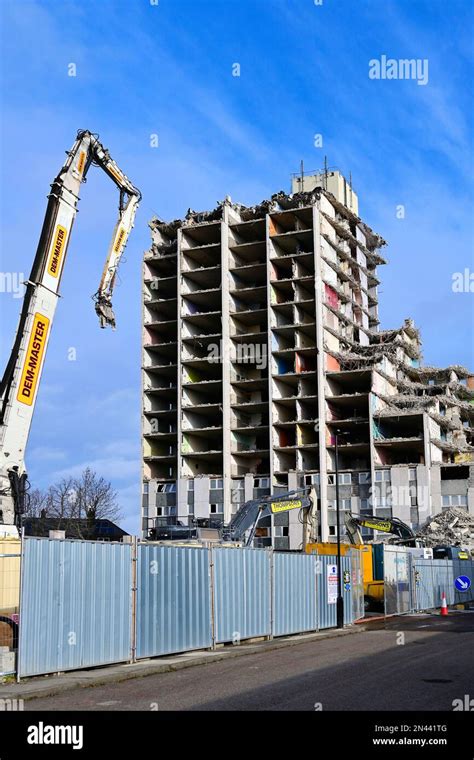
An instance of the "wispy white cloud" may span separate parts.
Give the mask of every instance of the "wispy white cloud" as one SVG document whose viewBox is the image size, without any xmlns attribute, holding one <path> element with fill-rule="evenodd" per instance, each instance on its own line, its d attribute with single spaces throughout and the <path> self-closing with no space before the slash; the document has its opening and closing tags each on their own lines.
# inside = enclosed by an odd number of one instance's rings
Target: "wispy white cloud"
<svg viewBox="0 0 474 760">
<path fill-rule="evenodd" d="M 137 475 L 140 471 L 141 464 L 138 458 L 134 460 L 123 457 L 101 457 L 101 458 L 86 460 L 74 465 L 69 466 L 58 470 L 52 474 L 53 481 L 69 476 L 75 477 L 78 476 L 88 467 L 107 480 L 116 481 L 120 481 L 127 480 Z"/>
<path fill-rule="evenodd" d="M 28 456 L 30 460 L 37 462 L 55 462 L 64 460 L 66 457 L 66 452 L 62 449 L 57 449 L 50 447 L 35 447 L 28 452 Z"/>
</svg>

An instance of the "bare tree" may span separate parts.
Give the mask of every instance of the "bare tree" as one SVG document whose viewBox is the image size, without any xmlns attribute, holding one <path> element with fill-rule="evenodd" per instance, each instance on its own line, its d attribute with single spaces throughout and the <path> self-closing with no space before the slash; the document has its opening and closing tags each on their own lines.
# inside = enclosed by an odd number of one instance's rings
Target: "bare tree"
<svg viewBox="0 0 474 760">
<path fill-rule="evenodd" d="M 111 483 L 88 467 L 82 473 L 79 477 L 65 477 L 44 491 L 36 489 L 30 493 L 30 503 L 25 516 L 32 517 L 55 518 L 58 522 L 55 527 L 59 530 L 65 530 L 69 536 L 83 539 L 92 538 L 95 533 L 95 521 L 101 519 L 108 519 L 115 522 L 121 519 L 122 515 L 117 499 L 117 494 Z"/>
<path fill-rule="evenodd" d="M 117 500 L 117 493 L 113 488 L 111 483 L 95 473 L 92 469 L 88 467 L 83 472 L 79 478 L 74 479 L 73 486 L 75 493 L 75 505 L 77 517 L 82 518 L 91 517 L 94 519 L 108 519 L 112 521 L 119 520 L 122 516 Z"/>
<path fill-rule="evenodd" d="M 47 492 L 37 488 L 29 491 L 24 515 L 26 517 L 40 517 L 45 515 L 45 509 L 47 513 Z"/>
<path fill-rule="evenodd" d="M 46 505 L 47 515 L 61 520 L 61 521 L 76 517 L 75 510 L 75 496 L 74 479 L 71 477 L 64 477 L 57 483 L 50 486 L 47 492 L 46 499 Z"/>
</svg>

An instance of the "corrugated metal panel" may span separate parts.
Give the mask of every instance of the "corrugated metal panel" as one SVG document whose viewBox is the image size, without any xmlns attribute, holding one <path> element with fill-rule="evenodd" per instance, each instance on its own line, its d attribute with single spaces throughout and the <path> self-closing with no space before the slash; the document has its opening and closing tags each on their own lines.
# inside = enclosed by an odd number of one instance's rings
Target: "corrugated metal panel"
<svg viewBox="0 0 474 760">
<path fill-rule="evenodd" d="M 414 565 L 415 592 L 416 604 L 417 610 L 424 610 L 434 608 L 434 597 L 432 581 L 432 568 L 430 562 L 419 560 L 415 560 Z"/>
<path fill-rule="evenodd" d="M 196 649 L 212 647 L 209 566 L 209 550 L 202 548 L 171 547 L 159 545 L 138 544 L 137 588 L 137 612 L 136 616 L 137 636 L 137 658 L 154 656 Z"/>
<path fill-rule="evenodd" d="M 351 581 L 352 609 L 352 615 L 353 621 L 361 619 L 365 617 L 364 598 L 363 565 L 362 551 L 357 550 L 350 550 L 351 568 Z"/>
<path fill-rule="evenodd" d="M 236 641 L 257 636 L 282 635 L 336 626 L 336 603 L 328 604 L 328 567 L 338 564 L 335 556 L 280 554 L 260 549 L 180 547 L 141 543 L 137 548 L 137 593 L 136 626 L 138 658 L 211 647 L 213 643 L 211 598 L 213 598 L 215 637 L 216 642 Z M 26 538 L 22 584 L 20 646 L 20 676 L 26 676 L 129 660 L 131 645 L 131 583 L 132 549 L 131 545 Z M 446 590 L 449 604 L 455 600 L 453 562 L 419 560 L 424 584 L 433 596 L 421 601 L 432 607 L 441 587 Z M 342 557 L 342 572 L 347 574 L 348 588 L 344 590 L 344 622 L 349 625 L 358 613 L 360 600 L 353 598 L 360 591 L 354 584 L 359 568 L 353 557 Z M 399 572 L 396 552 L 392 552 L 394 580 L 398 598 L 400 582 L 405 583 L 405 564 Z M 455 574 L 472 574 L 472 563 L 460 563 Z"/>
<path fill-rule="evenodd" d="M 441 596 L 443 591 L 445 592 L 447 604 L 453 604 L 455 592 L 452 562 L 448 560 L 414 559 L 414 570 L 416 601 L 417 610 L 431 609 L 441 606 Z"/>
<path fill-rule="evenodd" d="M 24 543 L 20 613 L 19 676 L 24 676 L 75 669 L 128 660 L 130 656 L 131 636 L 131 546 L 125 544 L 34 538 L 25 538 Z"/>
<path fill-rule="evenodd" d="M 313 555 L 302 555 L 287 553 L 275 553 L 273 560 L 273 635 L 277 636 L 317 629 L 317 587 L 316 576 L 317 558 Z"/>
<path fill-rule="evenodd" d="M 415 559 L 414 564 L 417 607 L 418 610 L 437 608 L 441 607 L 441 595 L 444 590 L 448 605 L 457 604 L 474 600 L 474 562 L 470 561 L 435 559 Z M 470 577 L 472 585 L 468 592 L 457 591 L 453 581 L 461 574 Z"/>
<path fill-rule="evenodd" d="M 466 560 L 459 560 L 457 559 L 452 561 L 453 567 L 453 580 L 460 576 L 466 576 L 470 578 L 471 582 L 470 589 L 466 592 L 462 592 L 455 590 L 455 597 L 454 604 L 462 603 L 474 600 L 474 561 Z"/>
<path fill-rule="evenodd" d="M 442 593 L 445 592 L 448 605 L 454 604 L 455 597 L 454 574 L 452 561 L 446 560 L 431 560 L 433 595 L 436 608 L 441 606 L 441 601 Z"/>
<path fill-rule="evenodd" d="M 213 548 L 214 604 L 216 642 L 237 641 L 258 636 L 269 636 L 271 632 L 270 609 L 271 599 L 270 588 L 271 552 L 263 549 L 253 549 Z"/>
<path fill-rule="evenodd" d="M 328 568 L 337 565 L 337 557 L 328 555 L 318 555 L 317 560 L 316 572 L 318 593 L 318 628 L 322 629 L 336 627 L 337 623 L 337 612 L 335 603 L 328 604 Z M 344 624 L 348 625 L 353 622 L 352 601 L 352 582 L 350 590 L 343 590 L 344 610 Z M 341 558 L 341 565 L 342 573 L 347 572 L 351 578 L 351 559 L 348 555 Z"/>
<path fill-rule="evenodd" d="M 400 548 L 392 546 L 388 546 L 384 544 L 384 558 L 383 562 L 384 572 L 384 607 L 386 615 L 398 614 L 402 614 L 414 611 L 416 607 L 416 603 L 413 585 L 413 563 L 414 559 L 409 549 Z"/>
</svg>

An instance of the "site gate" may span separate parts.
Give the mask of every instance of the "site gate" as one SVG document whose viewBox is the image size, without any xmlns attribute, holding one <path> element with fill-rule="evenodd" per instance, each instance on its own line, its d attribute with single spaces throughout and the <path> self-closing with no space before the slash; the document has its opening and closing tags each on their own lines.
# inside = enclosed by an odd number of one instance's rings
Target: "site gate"
<svg viewBox="0 0 474 760">
<path fill-rule="evenodd" d="M 418 612 L 440 608 L 444 593 L 447 605 L 463 604 L 474 601 L 474 560 L 464 560 L 435 559 L 420 556 L 420 549 L 385 545 L 383 558 L 384 578 L 385 614 L 390 615 Z M 456 589 L 455 579 L 465 576 L 470 579 L 470 586 L 464 591 Z"/>
</svg>

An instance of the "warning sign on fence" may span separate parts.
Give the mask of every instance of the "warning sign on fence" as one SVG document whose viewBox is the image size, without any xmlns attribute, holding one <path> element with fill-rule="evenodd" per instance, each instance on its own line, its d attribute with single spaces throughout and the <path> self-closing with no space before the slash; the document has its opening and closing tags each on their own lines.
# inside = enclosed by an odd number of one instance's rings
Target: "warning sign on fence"
<svg viewBox="0 0 474 760">
<path fill-rule="evenodd" d="M 338 586 L 338 580 L 337 565 L 328 565 L 327 570 L 327 582 L 328 604 L 337 604 Z"/>
</svg>

